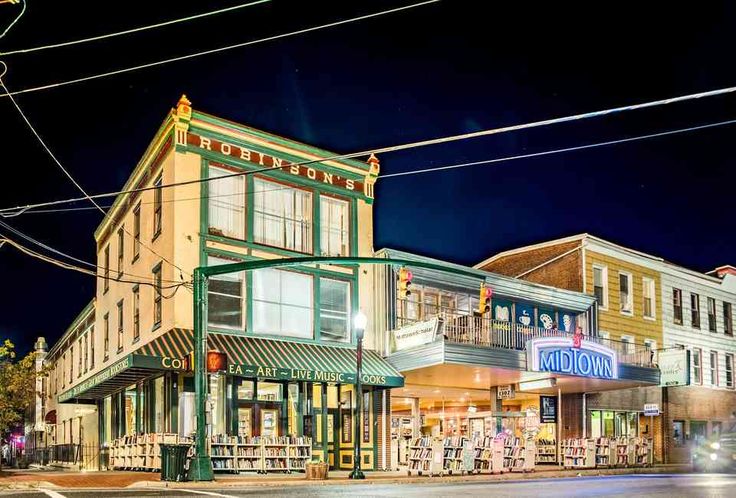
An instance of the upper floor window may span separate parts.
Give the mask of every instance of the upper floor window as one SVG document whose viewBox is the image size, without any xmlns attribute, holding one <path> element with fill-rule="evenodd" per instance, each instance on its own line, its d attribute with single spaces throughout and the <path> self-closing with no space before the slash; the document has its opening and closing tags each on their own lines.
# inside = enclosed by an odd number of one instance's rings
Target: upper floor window
<svg viewBox="0 0 736 498">
<path fill-rule="evenodd" d="M 83 341 L 82 337 L 79 337 L 78 341 L 78 345 L 79 353 L 78 362 L 77 377 L 81 377 L 83 370 L 83 362 L 84 356 L 86 353 L 85 349 L 83 347 Z"/>
<path fill-rule="evenodd" d="M 162 318 L 162 267 L 160 263 L 152 269 L 153 279 L 153 315 L 154 329 L 160 326 Z"/>
<path fill-rule="evenodd" d="M 734 386 L 733 370 L 734 366 L 734 354 L 725 354 L 725 379 L 726 387 L 732 389 Z"/>
<path fill-rule="evenodd" d="M 724 333 L 728 335 L 733 335 L 732 307 L 731 303 L 727 302 L 723 302 L 723 315 L 724 329 Z"/>
<path fill-rule="evenodd" d="M 702 384 L 702 352 L 700 348 L 693 348 L 692 353 L 693 379 L 694 384 Z"/>
<path fill-rule="evenodd" d="M 634 337 L 632 336 L 621 336 L 621 342 L 624 343 L 624 350 L 625 354 L 633 354 L 635 351 L 635 347 Z"/>
<path fill-rule="evenodd" d="M 643 289 L 643 316 L 647 318 L 655 318 L 656 299 L 655 282 L 653 279 L 645 277 L 642 279 Z"/>
<path fill-rule="evenodd" d="M 691 292 L 691 322 L 693 328 L 700 328 L 700 306 L 699 295 Z"/>
<path fill-rule="evenodd" d="M 123 348 L 123 341 L 124 319 L 124 301 L 120 300 L 117 304 L 117 351 L 120 352 Z"/>
<path fill-rule="evenodd" d="M 312 193 L 307 191 L 284 186 L 280 184 L 257 178 L 254 181 L 254 221 L 253 234 L 255 242 L 300 252 L 312 253 Z"/>
<path fill-rule="evenodd" d="M 325 341 L 350 342 L 350 282 L 326 278 L 320 278 L 320 338 Z"/>
<path fill-rule="evenodd" d="M 69 381 L 71 385 L 73 383 L 74 359 L 74 344 L 72 343 L 69 350 L 70 351 L 69 372 Z"/>
<path fill-rule="evenodd" d="M 103 349 L 104 357 L 106 360 L 109 356 L 109 313 L 106 313 L 103 318 Z"/>
<path fill-rule="evenodd" d="M 683 324 L 683 314 L 682 297 L 682 293 L 681 289 L 673 288 L 673 320 L 675 324 Z"/>
<path fill-rule="evenodd" d="M 620 298 L 620 312 L 629 314 L 633 313 L 632 283 L 632 275 L 627 273 L 620 273 L 619 276 Z"/>
<path fill-rule="evenodd" d="M 156 238 L 160 233 L 162 229 L 162 176 L 160 173 L 154 182 L 154 192 L 153 215 L 153 238 Z"/>
<path fill-rule="evenodd" d="M 63 356 L 62 354 L 61 364 L 58 370 L 58 376 L 62 378 L 61 379 L 62 388 L 64 388 L 66 384 L 65 370 L 66 358 L 66 354 L 64 354 Z"/>
<path fill-rule="evenodd" d="M 123 275 L 123 271 L 124 245 L 124 228 L 120 227 L 117 232 L 117 248 L 118 252 L 117 257 L 117 272 L 119 278 Z"/>
<path fill-rule="evenodd" d="M 594 294 L 601 309 L 606 309 L 608 306 L 607 268 L 605 267 L 593 265 L 593 276 Z"/>
<path fill-rule="evenodd" d="M 716 302 L 714 298 L 707 297 L 708 324 L 709 331 L 713 332 L 717 332 L 716 315 Z"/>
<path fill-rule="evenodd" d="M 90 352 L 90 369 L 95 369 L 95 332 L 94 325 L 92 325 L 89 330 Z"/>
<path fill-rule="evenodd" d="M 323 256 L 349 256 L 350 251 L 349 204 L 347 201 L 325 196 L 320 196 L 320 227 L 321 233 L 320 240 L 321 252 Z"/>
<path fill-rule="evenodd" d="M 261 269 L 253 272 L 253 332 L 257 334 L 274 335 L 313 339 L 313 276 L 295 272 L 271 269 Z"/>
<path fill-rule="evenodd" d="M 239 239 L 244 239 L 245 225 L 245 177 L 241 175 L 237 176 L 227 176 L 233 174 L 232 171 L 217 167 L 209 166 L 209 178 L 216 179 L 208 182 L 208 201 L 209 233 Z"/>
<path fill-rule="evenodd" d="M 648 348 L 653 362 L 656 362 L 656 357 L 657 343 L 655 340 L 651 339 L 644 339 L 643 344 L 644 342 L 644 346 Z"/>
<path fill-rule="evenodd" d="M 110 259 L 110 251 L 109 244 L 104 248 L 103 259 L 103 266 L 104 264 L 103 270 L 104 274 L 103 275 L 103 293 L 106 293 L 109 289 L 109 281 Z"/>
<path fill-rule="evenodd" d="M 133 334 L 133 340 L 134 342 L 138 340 L 140 336 L 140 289 L 138 285 L 135 285 L 132 290 L 132 296 Z"/>
<path fill-rule="evenodd" d="M 710 366 L 711 386 L 719 386 L 718 371 L 718 353 L 715 351 L 710 351 Z"/>
<path fill-rule="evenodd" d="M 133 262 L 139 257 L 140 251 L 141 220 L 141 205 L 140 203 L 134 208 L 133 215 L 134 219 L 133 220 Z"/>
<path fill-rule="evenodd" d="M 211 276 L 209 280 L 208 291 L 208 323 L 212 326 L 244 330 L 244 294 L 245 276 L 244 272 L 231 273 Z M 213 266 L 234 263 L 235 261 L 212 257 L 208 258 L 208 266 Z"/>
</svg>

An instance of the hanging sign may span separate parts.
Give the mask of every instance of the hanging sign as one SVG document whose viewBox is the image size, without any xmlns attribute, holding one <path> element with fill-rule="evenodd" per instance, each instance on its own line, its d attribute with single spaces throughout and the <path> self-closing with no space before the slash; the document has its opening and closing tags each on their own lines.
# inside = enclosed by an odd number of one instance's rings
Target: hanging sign
<svg viewBox="0 0 736 498">
<path fill-rule="evenodd" d="M 689 351 L 683 349 L 664 350 L 658 353 L 658 364 L 660 371 L 660 386 L 664 387 L 679 386 L 685 386 L 690 384 Z"/>
<path fill-rule="evenodd" d="M 528 341 L 527 350 L 527 366 L 530 371 L 547 372 L 605 379 L 618 379 L 618 362 L 616 352 L 612 349 L 600 344 L 587 340 L 583 340 L 581 334 L 574 338 L 566 337 L 540 337 Z"/>
<path fill-rule="evenodd" d="M 553 396 L 540 396 L 540 423 L 557 423 L 557 397 Z"/>
<path fill-rule="evenodd" d="M 392 331 L 394 339 L 394 351 L 400 351 L 408 349 L 433 342 L 437 336 L 440 324 L 439 318 L 436 317 L 429 320 L 418 322 Z"/>
</svg>

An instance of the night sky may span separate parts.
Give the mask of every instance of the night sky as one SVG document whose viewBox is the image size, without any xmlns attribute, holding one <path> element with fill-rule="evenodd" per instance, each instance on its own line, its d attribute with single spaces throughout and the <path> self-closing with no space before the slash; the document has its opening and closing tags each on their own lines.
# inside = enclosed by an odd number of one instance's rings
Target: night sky
<svg viewBox="0 0 736 498">
<path fill-rule="evenodd" d="M 447 1 L 383 17 L 128 74 L 19 96 L 18 102 L 60 160 L 90 193 L 120 189 L 169 110 L 185 92 L 196 109 L 338 152 L 348 152 L 630 104 L 735 85 L 734 42 L 736 5 L 713 2 L 681 7 L 670 2 L 586 2 L 576 6 L 555 2 L 479 2 Z M 447 172 L 400 177 L 377 182 L 375 246 L 401 249 L 471 265 L 499 251 L 584 231 L 701 271 L 736 261 L 733 186 L 735 125 L 672 137 Z M 11 66 L 5 80 L 11 91 L 273 35 L 411 3 L 407 1 L 293 2 L 276 1 L 203 20 L 86 45 L 2 58 Z M 579 122 L 379 156 L 384 174 L 598 142 L 736 118 L 736 96 L 725 96 Z M 53 343 L 94 294 L 94 279 L 31 259 L 6 246 L 0 249 L 0 333 L 27 349 L 40 334 Z M 229 2 L 54 2 L 30 0 L 26 15 L 0 43 L 2 51 L 126 29 L 240 3 Z M 0 207 L 78 196 L 78 192 L 45 154 L 6 97 L 0 100 L 1 160 Z M 93 232 L 102 217 L 96 210 L 69 213 L 29 214 L 4 221 L 54 247 L 90 262 L 95 260 Z M 20 7 L 0 4 L 0 25 L 4 26 Z"/>
</svg>

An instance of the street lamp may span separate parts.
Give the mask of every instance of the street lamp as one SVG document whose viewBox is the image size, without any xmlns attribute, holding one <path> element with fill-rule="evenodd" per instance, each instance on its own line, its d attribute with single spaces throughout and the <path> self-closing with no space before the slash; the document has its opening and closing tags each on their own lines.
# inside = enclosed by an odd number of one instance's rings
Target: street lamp
<svg viewBox="0 0 736 498">
<path fill-rule="evenodd" d="M 357 367 L 356 370 L 356 404 L 355 427 L 354 449 L 353 462 L 353 469 L 349 476 L 350 479 L 365 479 L 365 476 L 361 469 L 361 430 L 362 400 L 363 396 L 362 389 L 362 344 L 364 332 L 367 324 L 367 317 L 362 311 L 358 311 L 354 318 L 353 323 L 357 341 L 356 360 Z"/>
</svg>

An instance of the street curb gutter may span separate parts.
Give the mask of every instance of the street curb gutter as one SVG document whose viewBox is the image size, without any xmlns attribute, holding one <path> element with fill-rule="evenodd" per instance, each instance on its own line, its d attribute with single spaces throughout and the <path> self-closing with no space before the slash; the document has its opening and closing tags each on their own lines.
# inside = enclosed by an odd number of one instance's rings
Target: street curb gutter
<svg viewBox="0 0 736 498">
<path fill-rule="evenodd" d="M 352 480 L 344 478 L 313 481 L 293 478 L 264 480 L 254 479 L 240 480 L 236 478 L 226 478 L 210 482 L 177 482 L 155 481 L 140 481 L 130 484 L 127 488 L 210 488 L 309 486 L 390 484 L 469 483 L 488 483 L 568 478 L 649 474 L 668 474 L 685 473 L 690 471 L 689 466 L 640 468 L 632 469 L 599 469 L 581 470 L 577 472 L 553 471 L 532 472 L 521 474 L 480 475 L 429 477 L 402 477 L 368 478 L 364 480 Z"/>
</svg>

